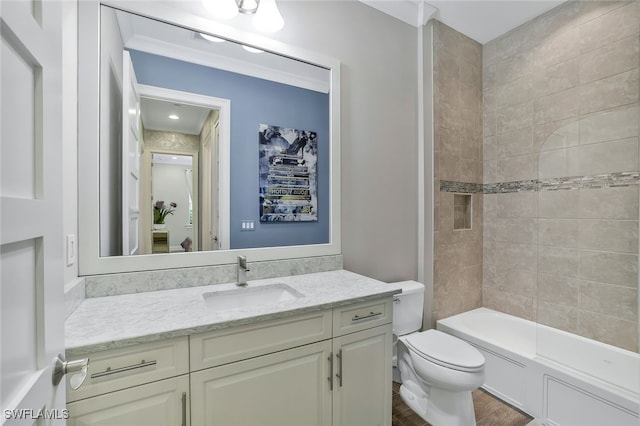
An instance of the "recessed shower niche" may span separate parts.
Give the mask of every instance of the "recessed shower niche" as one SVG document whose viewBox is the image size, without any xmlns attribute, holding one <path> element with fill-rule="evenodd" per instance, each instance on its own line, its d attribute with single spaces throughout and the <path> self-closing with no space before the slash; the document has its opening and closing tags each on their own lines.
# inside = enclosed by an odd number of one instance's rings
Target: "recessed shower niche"
<svg viewBox="0 0 640 426">
<path fill-rule="evenodd" d="M 472 222 L 472 201 L 471 194 L 454 194 L 454 230 L 470 230 Z"/>
</svg>

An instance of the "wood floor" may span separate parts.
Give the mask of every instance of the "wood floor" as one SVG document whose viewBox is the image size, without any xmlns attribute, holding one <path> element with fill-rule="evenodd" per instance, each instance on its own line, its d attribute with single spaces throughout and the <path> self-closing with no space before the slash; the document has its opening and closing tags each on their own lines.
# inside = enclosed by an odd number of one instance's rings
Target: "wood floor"
<svg viewBox="0 0 640 426">
<path fill-rule="evenodd" d="M 473 394 L 474 406 L 477 426 L 525 426 L 534 419 L 498 399 L 481 389 L 477 389 Z M 393 393 L 392 426 L 431 426 L 425 421 L 411 410 L 402 400 L 399 394 L 400 384 L 393 382 Z"/>
</svg>

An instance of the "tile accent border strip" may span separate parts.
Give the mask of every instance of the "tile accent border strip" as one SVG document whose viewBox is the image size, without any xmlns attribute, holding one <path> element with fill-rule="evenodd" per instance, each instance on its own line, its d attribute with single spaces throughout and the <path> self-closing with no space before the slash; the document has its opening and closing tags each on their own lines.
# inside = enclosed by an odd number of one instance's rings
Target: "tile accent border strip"
<svg viewBox="0 0 640 426">
<path fill-rule="evenodd" d="M 613 173 L 584 176 L 565 177 L 507 182 L 484 184 L 449 181 L 440 180 L 440 192 L 494 194 L 520 192 L 550 191 L 580 189 L 589 189 L 615 187 L 624 187 L 632 185 L 636 185 L 640 183 L 640 172 L 619 172 Z"/>
</svg>

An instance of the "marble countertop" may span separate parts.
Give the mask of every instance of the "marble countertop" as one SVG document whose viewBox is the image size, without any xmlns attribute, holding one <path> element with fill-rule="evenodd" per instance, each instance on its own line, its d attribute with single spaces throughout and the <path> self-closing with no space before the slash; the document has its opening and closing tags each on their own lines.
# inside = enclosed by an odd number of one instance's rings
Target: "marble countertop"
<svg viewBox="0 0 640 426">
<path fill-rule="evenodd" d="M 67 357 L 134 344 L 211 331 L 224 328 L 330 308 L 386 296 L 401 292 L 399 287 L 343 270 L 332 271 L 250 281 L 248 287 L 277 283 L 285 283 L 305 296 L 298 299 L 282 302 L 269 306 L 257 306 L 252 308 L 216 311 L 206 307 L 202 294 L 207 292 L 238 288 L 234 283 L 185 288 L 85 299 L 65 321 L 65 342 Z"/>
</svg>

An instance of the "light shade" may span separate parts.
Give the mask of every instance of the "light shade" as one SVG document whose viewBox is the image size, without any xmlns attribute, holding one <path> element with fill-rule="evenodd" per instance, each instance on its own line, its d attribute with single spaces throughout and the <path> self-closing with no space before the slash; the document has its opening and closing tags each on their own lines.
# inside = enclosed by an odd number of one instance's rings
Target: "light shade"
<svg viewBox="0 0 640 426">
<path fill-rule="evenodd" d="M 202 0 L 205 8 L 210 14 L 216 18 L 223 19 L 231 19 L 235 17 L 238 13 L 238 6 L 235 0 Z"/>
<path fill-rule="evenodd" d="M 237 5 L 240 12 L 246 14 L 255 14 L 258 8 L 259 4 L 258 0 L 236 0 Z"/>
<path fill-rule="evenodd" d="M 279 11 L 275 0 L 261 0 L 257 11 L 253 19 L 253 23 L 256 29 L 263 32 L 275 32 L 281 30 L 284 25 L 284 20 Z"/>
</svg>

